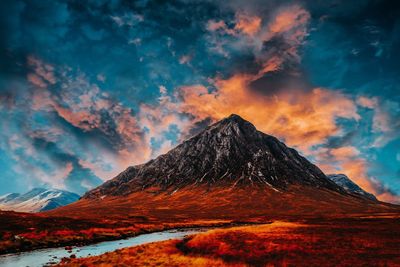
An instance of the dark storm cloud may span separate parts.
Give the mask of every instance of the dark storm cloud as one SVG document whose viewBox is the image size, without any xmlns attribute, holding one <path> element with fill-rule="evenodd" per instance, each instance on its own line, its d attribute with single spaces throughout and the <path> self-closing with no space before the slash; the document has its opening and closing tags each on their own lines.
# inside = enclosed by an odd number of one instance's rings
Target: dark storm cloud
<svg viewBox="0 0 400 267">
<path fill-rule="evenodd" d="M 310 90 L 313 88 L 307 80 L 305 74 L 296 70 L 288 70 L 283 69 L 275 71 L 269 72 L 264 75 L 260 78 L 250 83 L 249 87 L 255 91 L 265 95 L 273 96 L 274 95 L 278 95 L 284 92 L 290 92 L 294 93 L 299 90 L 304 91 Z"/>
<path fill-rule="evenodd" d="M 278 35 L 264 42 L 262 50 L 264 58 L 269 58 L 278 57 L 283 59 L 284 61 L 282 65 L 278 70 L 269 72 L 258 79 L 251 82 L 249 87 L 255 91 L 265 95 L 278 95 L 283 92 L 293 91 L 304 91 L 311 90 L 313 87 L 309 81 L 305 71 L 301 66 L 297 58 L 287 52 L 293 48 L 293 44 L 289 43 L 282 35 Z"/>
</svg>

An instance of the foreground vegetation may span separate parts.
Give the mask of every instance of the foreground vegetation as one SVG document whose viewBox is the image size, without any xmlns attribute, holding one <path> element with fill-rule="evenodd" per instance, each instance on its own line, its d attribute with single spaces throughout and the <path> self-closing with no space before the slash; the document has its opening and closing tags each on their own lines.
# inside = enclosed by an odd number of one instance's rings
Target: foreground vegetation
<svg viewBox="0 0 400 267">
<path fill-rule="evenodd" d="M 170 223 L 164 223 L 156 221 L 152 222 L 145 222 L 144 218 L 131 218 L 131 220 L 121 220 L 121 221 L 105 219 L 101 220 L 76 219 L 64 217 L 49 217 L 39 214 L 32 214 L 0 211 L 0 254 L 17 252 L 49 247 L 75 246 L 79 246 L 97 242 L 127 238 L 146 233 L 160 231 L 177 228 L 198 227 L 209 227 L 233 225 L 238 224 L 231 221 L 210 220 Z"/>
<path fill-rule="evenodd" d="M 31 250 L 39 248 L 69 246 L 78 246 L 101 241 L 120 239 L 135 236 L 139 234 L 175 228 L 206 226 L 217 226 L 230 225 L 234 222 L 249 223 L 263 223 L 271 221 L 284 221 L 301 222 L 315 217 L 319 221 L 330 221 L 336 218 L 358 218 L 364 216 L 385 216 L 389 214 L 400 214 L 400 207 L 380 202 L 373 202 L 327 190 L 319 190 L 309 187 L 292 187 L 283 193 L 263 187 L 245 186 L 232 188 L 224 184 L 210 189 L 205 186 L 183 188 L 172 194 L 151 190 L 145 190 L 123 197 L 107 197 L 103 199 L 83 199 L 70 205 L 46 212 L 37 214 L 32 214 L 0 211 L 0 254 Z"/>
<path fill-rule="evenodd" d="M 364 218 L 362 219 L 340 219 L 324 221 L 318 220 L 297 223 L 291 222 L 276 222 L 266 225 L 237 227 L 215 230 L 187 237 L 183 240 L 173 240 L 148 244 L 119 250 L 98 256 L 81 259 L 63 259 L 61 266 L 184 266 L 282 266 L 400 266 L 400 218 Z"/>
</svg>

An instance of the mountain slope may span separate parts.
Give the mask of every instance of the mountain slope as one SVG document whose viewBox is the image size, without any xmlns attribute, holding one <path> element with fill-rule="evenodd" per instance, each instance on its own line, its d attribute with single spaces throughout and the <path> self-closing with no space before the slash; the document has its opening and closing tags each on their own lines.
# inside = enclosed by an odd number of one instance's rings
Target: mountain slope
<svg viewBox="0 0 400 267">
<path fill-rule="evenodd" d="M 35 188 L 30 191 L 22 195 L 14 193 L 8 194 L 4 196 L 0 197 L 0 210 L 11 210 L 23 212 L 37 212 L 49 210 L 69 204 L 78 200 L 80 196 L 74 193 L 62 190 L 38 188 Z"/>
<path fill-rule="evenodd" d="M 224 183 L 239 186 L 243 184 L 261 184 L 277 190 L 284 190 L 289 184 L 299 184 L 330 189 L 339 192 L 344 192 L 341 188 L 327 178 L 320 169 L 301 156 L 296 150 L 287 147 L 275 137 L 260 132 L 250 123 L 235 114 L 209 127 L 201 133 L 179 145 L 167 153 L 142 165 L 130 167 L 112 180 L 85 194 L 83 198 L 94 198 L 109 195 L 125 195 L 151 187 L 157 186 L 164 190 L 174 191 L 185 186 L 197 184 L 205 184 L 209 186 L 216 183 Z"/>
<path fill-rule="evenodd" d="M 4 204 L 12 201 L 16 198 L 20 196 L 20 194 L 18 193 L 11 193 L 1 196 L 0 197 L 0 204 Z"/>
<path fill-rule="evenodd" d="M 116 177 L 87 193 L 78 201 L 70 205 L 46 213 L 50 215 L 59 215 L 83 218 L 116 219 L 120 222 L 141 220 L 159 222 L 184 222 L 196 220 L 241 220 L 259 218 L 295 217 L 302 218 L 309 216 L 348 216 L 374 212 L 387 212 L 398 207 L 349 193 L 329 179 L 321 170 L 299 154 L 296 150 L 289 148 L 274 137 L 260 132 L 250 123 L 236 115 L 232 115 L 208 127 L 197 135 L 189 139 L 168 152 L 144 164 L 130 167 Z"/>
<path fill-rule="evenodd" d="M 349 193 L 355 194 L 368 199 L 372 200 L 377 201 L 376 197 L 372 194 L 367 192 L 361 188 L 345 175 L 343 174 L 330 174 L 326 176 Z"/>
</svg>

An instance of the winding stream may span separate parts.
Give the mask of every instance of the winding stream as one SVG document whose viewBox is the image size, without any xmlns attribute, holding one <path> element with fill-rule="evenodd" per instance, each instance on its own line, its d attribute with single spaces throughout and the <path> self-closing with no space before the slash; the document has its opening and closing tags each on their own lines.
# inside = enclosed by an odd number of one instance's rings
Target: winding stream
<svg viewBox="0 0 400 267">
<path fill-rule="evenodd" d="M 77 257 L 85 257 L 98 255 L 118 249 L 128 247 L 140 245 L 152 242 L 164 241 L 171 239 L 183 239 L 185 236 L 209 230 L 211 228 L 190 228 L 186 229 L 169 230 L 141 235 L 126 239 L 103 242 L 80 247 L 73 247 L 71 251 L 67 251 L 64 247 L 40 249 L 32 251 L 2 255 L 0 257 L 0 267 L 23 267 L 27 266 L 32 267 L 36 267 L 43 266 L 47 264 L 54 264 L 60 262 L 63 257 L 68 257 L 73 254 Z"/>
</svg>

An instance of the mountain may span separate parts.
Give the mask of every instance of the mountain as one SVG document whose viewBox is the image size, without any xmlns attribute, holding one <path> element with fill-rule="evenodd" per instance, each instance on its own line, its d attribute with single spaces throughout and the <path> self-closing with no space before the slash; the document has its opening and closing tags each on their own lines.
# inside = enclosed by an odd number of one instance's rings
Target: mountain
<svg viewBox="0 0 400 267">
<path fill-rule="evenodd" d="M 330 174 L 326 176 L 338 185 L 340 186 L 349 193 L 358 195 L 359 196 L 364 197 L 371 200 L 377 201 L 376 197 L 372 194 L 365 191 L 361 188 L 345 175 L 343 174 Z"/>
<path fill-rule="evenodd" d="M 140 220 L 170 222 L 201 220 L 244 220 L 248 218 L 266 218 L 294 216 L 303 218 L 309 216 L 332 216 L 367 213 L 391 209 L 388 205 L 349 192 L 329 179 L 320 169 L 298 153 L 295 149 L 290 148 L 273 136 L 260 132 L 249 122 L 236 115 L 232 115 L 208 127 L 198 134 L 178 145 L 167 153 L 141 165 L 131 166 L 111 180 L 88 192 L 78 201 L 70 205 L 56 209 L 46 214 L 81 218 L 116 219 L 120 222 Z"/>
<path fill-rule="evenodd" d="M 20 196 L 20 194 L 18 193 L 11 193 L 1 196 L 0 197 L 0 203 L 2 204 L 10 202 L 16 198 Z"/>
<path fill-rule="evenodd" d="M 80 196 L 74 193 L 62 190 L 38 188 L 34 188 L 28 192 L 21 195 L 17 193 L 11 193 L 0 197 L 0 210 L 11 210 L 23 212 L 37 212 L 50 210 L 59 207 L 69 204 L 78 200 Z"/>
<path fill-rule="evenodd" d="M 148 188 L 157 186 L 162 190 L 174 191 L 189 185 L 204 184 L 211 186 L 218 183 L 224 183 L 236 186 L 244 184 L 260 184 L 276 190 L 284 190 L 289 184 L 298 184 L 324 188 L 339 192 L 344 191 L 328 179 L 321 170 L 299 154 L 296 150 L 289 148 L 275 137 L 260 132 L 249 122 L 236 115 L 231 116 L 209 127 L 199 134 L 179 145 L 167 153 L 145 164 L 130 167 L 113 179 L 84 195 L 84 198 L 94 198 L 106 195 L 125 195 Z"/>
</svg>

